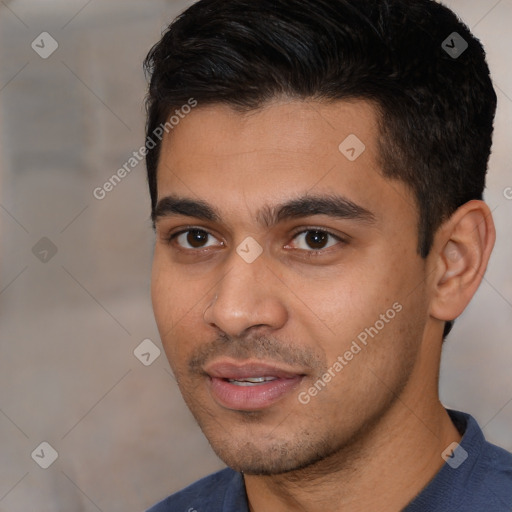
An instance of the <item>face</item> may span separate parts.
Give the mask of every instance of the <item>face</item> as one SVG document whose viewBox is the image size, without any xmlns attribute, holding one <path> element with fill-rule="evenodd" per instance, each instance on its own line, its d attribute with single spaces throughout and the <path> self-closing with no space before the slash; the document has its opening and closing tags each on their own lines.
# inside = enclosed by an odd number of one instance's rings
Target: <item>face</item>
<svg viewBox="0 0 512 512">
<path fill-rule="evenodd" d="M 377 119 L 374 108 L 366 102 L 322 102 L 277 101 L 251 113 L 239 113 L 224 105 L 198 107 L 185 117 L 163 142 L 158 171 L 157 231 L 152 280 L 153 306 L 162 342 L 182 393 L 188 405 L 215 451 L 229 466 L 250 474 L 276 474 L 309 466 L 353 444 L 382 419 L 413 380 L 428 313 L 425 261 L 416 253 L 418 215 L 412 194 L 403 183 L 382 177 L 379 165 Z"/>
</svg>

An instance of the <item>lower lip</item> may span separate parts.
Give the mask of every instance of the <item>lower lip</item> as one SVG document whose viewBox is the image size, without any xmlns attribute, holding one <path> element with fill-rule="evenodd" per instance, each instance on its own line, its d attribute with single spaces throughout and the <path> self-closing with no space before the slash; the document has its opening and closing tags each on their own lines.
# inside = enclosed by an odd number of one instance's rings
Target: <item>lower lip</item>
<svg viewBox="0 0 512 512">
<path fill-rule="evenodd" d="M 211 391 L 215 400 L 222 406 L 231 410 L 246 411 L 252 411 L 264 409 L 272 405 L 298 386 L 302 379 L 301 375 L 290 378 L 281 378 L 261 384 L 250 386 L 239 386 L 226 380 L 214 377 L 210 377 L 210 383 Z"/>
</svg>

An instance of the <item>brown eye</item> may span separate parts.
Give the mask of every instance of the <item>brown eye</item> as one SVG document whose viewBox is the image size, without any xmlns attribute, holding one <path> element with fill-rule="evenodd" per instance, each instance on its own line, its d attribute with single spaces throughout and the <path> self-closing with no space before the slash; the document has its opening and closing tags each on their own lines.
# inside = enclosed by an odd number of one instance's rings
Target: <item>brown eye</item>
<svg viewBox="0 0 512 512">
<path fill-rule="evenodd" d="M 209 236 L 206 232 L 198 230 L 189 230 L 187 234 L 186 240 L 189 245 L 195 248 L 203 247 L 208 240 L 208 236 Z"/>
<path fill-rule="evenodd" d="M 171 238 L 175 238 L 178 244 L 182 247 L 186 249 L 199 249 L 208 247 L 216 245 L 221 245 L 219 241 L 209 233 L 203 230 L 199 229 L 190 229 L 177 234 Z"/>
<path fill-rule="evenodd" d="M 309 231 L 306 235 L 305 240 L 306 244 L 311 248 L 317 250 L 325 248 L 329 240 L 329 236 L 327 233 L 319 231 Z"/>
<path fill-rule="evenodd" d="M 313 229 L 311 230 L 304 231 L 296 235 L 293 240 L 293 244 L 294 248 L 300 249 L 312 252 L 315 251 L 320 251 L 335 245 L 341 241 L 340 238 L 326 231 Z"/>
</svg>

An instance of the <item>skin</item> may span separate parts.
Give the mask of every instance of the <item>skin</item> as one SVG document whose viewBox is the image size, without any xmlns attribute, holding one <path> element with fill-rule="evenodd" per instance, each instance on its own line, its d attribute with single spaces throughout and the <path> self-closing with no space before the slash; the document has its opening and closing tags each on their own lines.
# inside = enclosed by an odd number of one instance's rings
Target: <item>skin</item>
<svg viewBox="0 0 512 512">
<path fill-rule="evenodd" d="M 251 113 L 240 113 L 225 105 L 198 106 L 164 139 L 158 170 L 158 200 L 171 196 L 206 202 L 218 215 L 215 221 L 169 212 L 156 217 L 156 238 L 152 282 L 153 307 L 163 345 L 185 400 L 216 453 L 232 468 L 243 471 L 250 508 L 254 512 L 274 511 L 367 510 L 396 511 L 406 506 L 444 464 L 441 454 L 449 444 L 462 439 L 439 400 L 437 388 L 444 321 L 457 317 L 465 308 L 481 281 L 495 239 L 491 212 L 482 201 L 471 201 L 457 210 L 437 231 L 430 255 L 424 260 L 416 253 L 418 212 L 414 198 L 405 183 L 384 178 L 379 167 L 377 117 L 372 104 L 363 101 L 327 103 L 278 99 Z M 270 407 L 253 411 L 229 410 L 212 397 L 209 378 L 200 371 L 206 363 L 227 356 L 242 361 L 265 361 L 304 375 L 296 388 Z M 310 214 L 273 223 L 269 212 L 285 202 L 304 196 L 317 198 L 340 195 L 372 213 L 372 219 L 356 219 Z M 398 302 L 402 309 L 305 405 L 298 400 L 351 346 L 352 341 Z M 337 148 L 349 134 L 356 134 L 367 149 L 352 163 Z M 249 236 L 262 247 L 262 254 L 252 263 L 245 262 L 235 250 Z M 207 233 L 195 248 L 187 235 L 169 237 L 192 227 Z M 320 236 L 320 250 L 310 232 L 316 228 L 339 238 Z"/>
</svg>

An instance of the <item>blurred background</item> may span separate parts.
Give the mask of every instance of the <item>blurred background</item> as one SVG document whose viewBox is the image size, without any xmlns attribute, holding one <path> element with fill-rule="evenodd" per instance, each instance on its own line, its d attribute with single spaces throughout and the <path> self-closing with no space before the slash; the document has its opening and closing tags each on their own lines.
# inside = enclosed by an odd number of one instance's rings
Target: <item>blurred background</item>
<svg viewBox="0 0 512 512">
<path fill-rule="evenodd" d="M 142 71 L 142 60 L 168 23 L 193 1 L 165 0 L 2 0 L 0 8 L 0 512 L 138 512 L 202 476 L 222 467 L 183 403 L 161 348 L 150 304 L 149 283 L 153 241 L 144 163 L 129 166 L 132 171 L 100 200 L 93 194 L 144 144 L 144 99 L 146 84 Z M 486 197 L 496 219 L 498 241 L 489 269 L 475 299 L 455 327 L 444 350 L 441 378 L 441 396 L 445 405 L 474 414 L 489 440 L 512 451 L 512 235 L 512 174 L 510 164 L 510 138 L 512 131 L 512 69 L 509 62 L 512 45 L 512 1 L 453 0 L 444 2 L 457 12 L 486 46 L 499 101 L 494 145 Z"/>
</svg>

